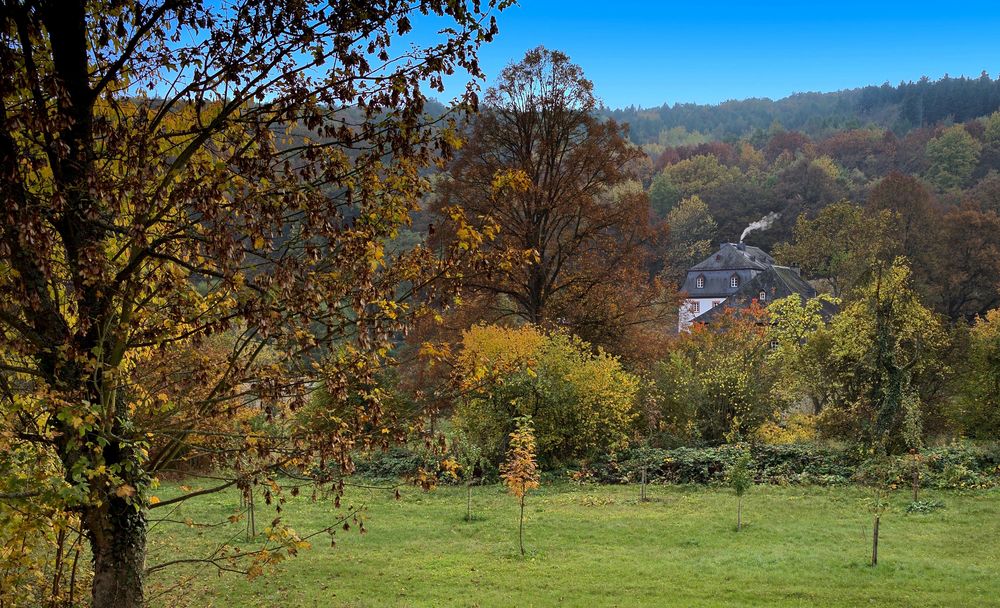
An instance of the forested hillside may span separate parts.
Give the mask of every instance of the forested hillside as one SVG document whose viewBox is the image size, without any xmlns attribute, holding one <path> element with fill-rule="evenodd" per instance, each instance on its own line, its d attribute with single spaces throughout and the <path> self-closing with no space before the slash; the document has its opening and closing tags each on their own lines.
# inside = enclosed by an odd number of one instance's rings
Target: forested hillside
<svg viewBox="0 0 1000 608">
<path fill-rule="evenodd" d="M 895 86 L 888 84 L 827 93 L 799 93 L 779 100 L 761 99 L 732 100 L 716 105 L 681 103 L 650 108 L 603 109 L 605 116 L 630 124 L 632 140 L 643 146 L 651 144 L 664 146 L 702 143 L 715 140 L 727 141 L 748 137 L 760 144 L 768 131 L 776 122 L 788 129 L 803 131 L 812 137 L 824 136 L 838 130 L 872 126 L 889 129 L 898 135 L 904 135 L 912 129 L 949 120 L 962 122 L 1000 110 L 1000 79 L 994 81 L 984 72 L 978 79 L 945 77 L 935 82 L 925 78 L 915 82 L 905 82 Z"/>
<path fill-rule="evenodd" d="M 671 232 L 667 262 L 679 273 L 716 243 L 738 240 L 745 226 L 769 214 L 777 214 L 772 226 L 749 236 L 749 242 L 775 252 L 783 263 L 799 264 L 810 279 L 837 282 L 835 266 L 858 254 L 855 235 L 871 230 L 868 241 L 885 244 L 884 257 L 905 256 L 914 269 L 914 279 L 925 302 L 952 318 L 973 318 L 1000 303 L 1000 113 L 996 112 L 999 82 L 985 76 L 979 80 L 957 79 L 868 88 L 825 95 L 798 95 L 776 102 L 751 100 L 714 106 L 686 106 L 661 109 L 658 122 L 645 121 L 647 113 L 616 112 L 622 120 L 639 119 L 630 125 L 632 141 L 639 144 L 652 129 L 659 129 L 659 141 L 683 140 L 688 143 L 645 143 L 649 164 L 638 173 L 647 190 L 654 215 L 665 220 Z M 888 214 L 882 226 L 861 225 L 882 212 Z"/>
</svg>

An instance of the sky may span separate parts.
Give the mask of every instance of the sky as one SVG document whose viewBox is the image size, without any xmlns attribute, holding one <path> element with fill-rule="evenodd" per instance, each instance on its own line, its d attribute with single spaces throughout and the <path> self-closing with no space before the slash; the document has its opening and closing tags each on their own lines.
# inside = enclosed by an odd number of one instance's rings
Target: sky
<svg viewBox="0 0 1000 608">
<path fill-rule="evenodd" d="M 963 75 L 977 78 L 984 69 L 995 79 L 1000 73 L 1000 2 L 969 1 L 937 2 L 891 2 L 846 0 L 839 2 L 723 0 L 706 1 L 564 0 L 519 0 L 519 4 L 498 15 L 500 34 L 496 40 L 482 49 L 479 59 L 491 82 L 505 65 L 521 58 L 526 50 L 541 45 L 566 52 L 594 83 L 597 96 L 609 107 L 641 106 L 648 107 L 677 102 L 712 103 L 752 97 L 780 98 L 796 92 L 817 91 L 825 92 L 874 84 Z"/>
</svg>

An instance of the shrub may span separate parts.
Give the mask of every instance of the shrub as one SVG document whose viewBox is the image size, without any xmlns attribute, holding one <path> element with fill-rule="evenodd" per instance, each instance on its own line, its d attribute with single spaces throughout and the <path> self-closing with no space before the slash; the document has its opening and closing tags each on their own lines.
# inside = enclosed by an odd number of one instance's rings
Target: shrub
<svg viewBox="0 0 1000 608">
<path fill-rule="evenodd" d="M 476 326 L 463 335 L 463 347 L 456 366 L 465 390 L 454 417 L 455 427 L 482 448 L 484 457 L 495 465 L 502 459 L 506 440 L 518 416 L 530 415 L 534 423 L 540 461 L 551 467 L 559 463 L 621 448 L 626 445 L 628 428 L 635 417 L 634 404 L 639 385 L 639 379 L 623 369 L 618 359 L 573 336 L 562 333 L 546 334 L 532 327 L 511 329 L 495 326 Z"/>
</svg>

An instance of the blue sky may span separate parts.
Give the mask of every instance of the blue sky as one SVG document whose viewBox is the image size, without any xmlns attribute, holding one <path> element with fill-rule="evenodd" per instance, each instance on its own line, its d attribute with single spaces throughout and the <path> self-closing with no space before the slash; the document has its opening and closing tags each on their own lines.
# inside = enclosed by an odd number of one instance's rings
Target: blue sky
<svg viewBox="0 0 1000 608">
<path fill-rule="evenodd" d="M 523 0 L 499 16 L 500 36 L 481 51 L 482 66 L 492 79 L 504 66 L 538 44 L 564 51 L 583 68 L 604 103 L 614 108 L 628 105 L 657 106 L 665 102 L 717 103 L 725 100 L 752 97 L 780 98 L 794 92 L 825 91 L 928 77 L 935 79 L 947 74 L 977 76 L 985 69 L 995 78 L 1000 72 L 1000 2 L 960 1 L 946 3 L 855 1 L 836 2 L 780 1 L 641 2 L 632 0 Z"/>
</svg>

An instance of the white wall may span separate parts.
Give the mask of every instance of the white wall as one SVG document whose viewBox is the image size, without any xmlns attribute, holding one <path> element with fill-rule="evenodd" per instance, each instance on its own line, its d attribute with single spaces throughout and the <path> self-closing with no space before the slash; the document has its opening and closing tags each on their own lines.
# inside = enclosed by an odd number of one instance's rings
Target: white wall
<svg viewBox="0 0 1000 608">
<path fill-rule="evenodd" d="M 695 317 L 706 312 L 724 300 L 724 298 L 691 298 L 686 300 L 679 306 L 678 326 L 678 330 L 682 331 L 688 328 Z M 697 312 L 695 312 L 695 304 L 697 304 Z"/>
</svg>

